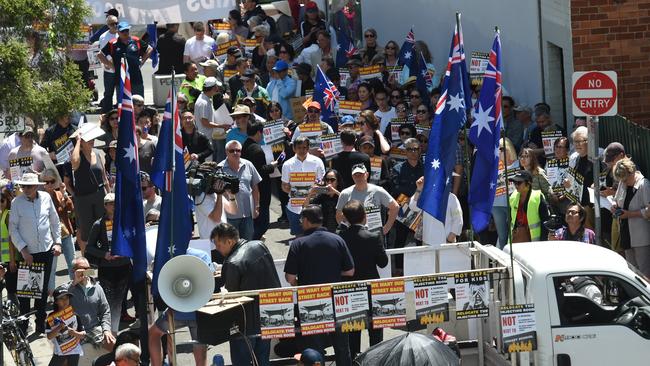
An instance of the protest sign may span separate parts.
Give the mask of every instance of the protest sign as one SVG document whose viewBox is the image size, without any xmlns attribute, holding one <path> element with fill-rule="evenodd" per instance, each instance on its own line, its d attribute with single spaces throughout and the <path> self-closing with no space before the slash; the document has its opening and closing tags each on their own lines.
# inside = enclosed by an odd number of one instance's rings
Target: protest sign
<svg viewBox="0 0 650 366">
<path fill-rule="evenodd" d="M 376 78 L 380 78 L 382 77 L 381 70 L 381 66 L 379 65 L 370 65 L 372 66 L 363 67 L 359 68 L 360 79 L 364 80 L 368 80 Z"/>
<path fill-rule="evenodd" d="M 563 182 L 567 174 L 567 170 L 569 166 L 569 158 L 563 159 L 551 159 L 547 160 L 546 165 L 546 175 L 553 192 L 563 194 L 564 190 Z"/>
<path fill-rule="evenodd" d="M 326 159 L 329 160 L 333 158 L 337 154 L 343 150 L 342 145 L 340 140 L 340 136 L 337 132 L 332 134 L 325 134 L 321 136 L 321 147 Z"/>
<path fill-rule="evenodd" d="M 263 132 L 263 137 L 265 145 L 273 145 L 281 142 L 287 137 L 284 133 L 284 121 L 280 120 L 271 120 L 263 123 L 264 127 Z"/>
<path fill-rule="evenodd" d="M 368 313 L 369 309 L 368 294 L 368 285 L 364 283 L 352 283 L 348 284 L 334 285 L 332 289 L 333 293 L 335 320 L 336 318 L 335 327 L 344 333 L 363 330 L 368 328 Z"/>
<path fill-rule="evenodd" d="M 293 207 L 302 207 L 308 194 L 310 189 L 315 182 L 316 178 L 316 172 L 291 172 L 289 175 L 289 183 L 291 187 L 290 194 L 289 193 L 290 201 L 290 205 Z"/>
<path fill-rule="evenodd" d="M 544 150 L 545 157 L 550 157 L 554 156 L 554 141 L 563 136 L 561 131 L 542 131 L 541 134 L 542 138 L 542 142 Z"/>
<path fill-rule="evenodd" d="M 373 329 L 377 329 L 394 327 L 398 327 L 406 325 L 406 311 L 405 304 L 404 279 L 392 279 L 394 280 L 377 281 L 371 283 L 372 312 L 373 324 Z"/>
<path fill-rule="evenodd" d="M 455 292 L 456 300 L 456 319 L 465 319 L 485 317 L 489 316 L 489 293 L 488 274 L 484 271 L 474 271 L 476 272 L 463 273 L 454 275 Z"/>
<path fill-rule="evenodd" d="M 298 289 L 298 295 L 299 315 L 302 335 L 309 335 L 333 332 L 335 326 L 332 305 L 332 287 L 328 285 L 324 286 L 317 286 L 301 288 Z"/>
<path fill-rule="evenodd" d="M 40 299 L 44 288 L 44 275 L 45 263 L 33 262 L 31 266 L 26 264 L 25 262 L 21 262 L 18 267 L 16 290 L 16 296 L 18 297 Z"/>
<path fill-rule="evenodd" d="M 413 280 L 415 300 L 416 317 L 420 325 L 441 323 L 449 320 L 449 306 L 447 276 L 428 276 L 419 278 Z"/>
<path fill-rule="evenodd" d="M 342 115 L 357 115 L 361 112 L 362 104 L 361 102 L 355 101 L 340 101 L 339 104 L 339 114 Z"/>
<path fill-rule="evenodd" d="M 489 53 L 477 51 L 473 51 L 471 54 L 469 74 L 470 74 L 470 81 L 473 86 L 481 86 L 483 81 L 483 76 L 487 68 L 489 61 Z"/>
<path fill-rule="evenodd" d="M 45 319 L 51 329 L 62 323 L 69 329 L 78 330 L 77 318 L 75 315 L 73 307 L 69 304 L 66 308 L 51 314 Z M 62 355 L 70 354 L 74 351 L 78 351 L 73 354 L 78 354 L 80 350 L 78 346 L 80 345 L 80 339 L 73 336 L 66 331 L 60 333 L 55 337 L 56 343 Z"/>
<path fill-rule="evenodd" d="M 259 295 L 260 325 L 262 339 L 286 338 L 295 336 L 294 319 L 294 305 L 293 303 L 294 291 L 290 289 L 286 290 L 280 290 L 260 291 Z"/>
<path fill-rule="evenodd" d="M 508 305 L 500 307 L 501 329 L 503 340 L 503 352 L 509 353 L 518 352 L 529 352 L 537 349 L 536 327 L 536 323 L 534 311 L 534 304 L 522 304 L 518 305 Z"/>
</svg>

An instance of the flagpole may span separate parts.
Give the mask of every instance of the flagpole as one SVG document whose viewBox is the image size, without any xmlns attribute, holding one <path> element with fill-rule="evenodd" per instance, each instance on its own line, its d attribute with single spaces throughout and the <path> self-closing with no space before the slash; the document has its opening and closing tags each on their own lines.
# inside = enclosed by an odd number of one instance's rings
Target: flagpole
<svg viewBox="0 0 650 366">
<path fill-rule="evenodd" d="M 470 120 L 471 116 L 471 111 L 474 107 L 469 105 L 466 109 L 466 121 L 467 121 L 463 127 L 464 141 L 464 147 L 463 168 L 465 172 L 466 179 L 467 193 L 467 199 L 469 200 L 470 181 L 471 169 L 470 159 L 471 153 L 469 149 L 469 129 L 467 125 Z M 471 210 L 468 210 L 468 220 L 469 228 L 466 233 L 469 241 L 473 244 L 474 240 L 474 234 L 472 222 L 471 217 Z M 460 38 L 461 31 L 460 20 L 461 16 L 461 12 L 456 12 L 456 28 L 458 36 Z M 467 92 L 471 93 L 471 89 L 470 91 L 463 91 Z"/>
<path fill-rule="evenodd" d="M 506 220 L 508 231 L 508 242 L 510 254 L 511 273 L 512 279 L 512 294 L 513 304 L 517 305 L 515 285 L 516 287 L 514 272 L 514 256 L 512 248 L 512 242 L 511 217 L 511 210 L 509 196 L 508 164 L 507 155 L 506 135 L 505 133 L 506 129 L 505 122 L 501 116 L 503 124 L 501 127 L 503 130 L 498 132 L 503 133 L 502 138 L 503 144 L 504 166 L 504 171 L 506 202 L 507 211 Z M 500 34 L 499 26 L 495 26 L 494 30 L 496 34 Z"/>
<path fill-rule="evenodd" d="M 171 143 L 170 145 L 171 151 L 172 168 L 169 187 L 164 188 L 169 189 L 169 193 L 167 197 L 170 201 L 170 214 L 173 214 L 174 210 L 173 208 L 174 204 L 173 193 L 175 165 L 175 144 L 174 146 L 175 138 L 175 107 L 176 93 L 174 88 L 175 84 L 175 68 L 172 66 L 171 91 L 171 135 L 170 133 Z M 170 352 L 170 355 L 172 366 L 178 366 L 177 361 L 174 315 L 174 310 L 170 307 L 168 310 L 168 318 L 170 338 L 172 345 Z M 174 248 L 173 244 L 174 236 L 174 220 L 170 219 L 170 236 L 169 249 L 170 259 L 174 257 Z"/>
</svg>

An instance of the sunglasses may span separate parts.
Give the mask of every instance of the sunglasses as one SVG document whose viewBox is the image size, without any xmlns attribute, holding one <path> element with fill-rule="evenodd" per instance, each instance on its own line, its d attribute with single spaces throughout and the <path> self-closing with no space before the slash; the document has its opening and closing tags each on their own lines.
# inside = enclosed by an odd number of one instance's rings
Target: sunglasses
<svg viewBox="0 0 650 366">
<path fill-rule="evenodd" d="M 396 95 L 391 95 L 391 98 L 398 98 L 402 97 L 398 94 L 394 94 Z"/>
<path fill-rule="evenodd" d="M 364 37 L 367 38 L 373 38 L 376 37 L 372 34 L 365 34 Z"/>
<path fill-rule="evenodd" d="M 280 50 L 279 53 L 281 54 L 285 53 L 283 54 L 286 54 L 289 52 L 286 50 Z"/>
<path fill-rule="evenodd" d="M 229 149 L 228 152 L 231 153 L 241 153 L 242 150 L 240 149 Z"/>
<path fill-rule="evenodd" d="M 424 144 L 428 144 L 428 139 L 418 139 L 419 142 Z"/>
<path fill-rule="evenodd" d="M 513 181 L 514 185 L 517 186 L 521 185 L 523 182 L 521 181 Z"/>
<path fill-rule="evenodd" d="M 425 110 L 417 110 L 416 114 L 420 115 L 421 114 L 425 114 L 429 111 Z"/>
<path fill-rule="evenodd" d="M 384 101 L 387 99 L 384 97 L 376 97 L 375 100 L 378 101 Z"/>
</svg>

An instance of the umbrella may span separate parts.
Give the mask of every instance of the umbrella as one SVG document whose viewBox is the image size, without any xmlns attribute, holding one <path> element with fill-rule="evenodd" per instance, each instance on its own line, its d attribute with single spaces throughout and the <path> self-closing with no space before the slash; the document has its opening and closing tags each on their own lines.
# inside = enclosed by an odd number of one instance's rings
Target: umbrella
<svg viewBox="0 0 650 366">
<path fill-rule="evenodd" d="M 460 361 L 456 354 L 446 345 L 430 336 L 417 333 L 406 333 L 398 337 L 377 344 L 355 358 L 354 364 L 361 366 L 444 366 L 460 365 Z"/>
</svg>

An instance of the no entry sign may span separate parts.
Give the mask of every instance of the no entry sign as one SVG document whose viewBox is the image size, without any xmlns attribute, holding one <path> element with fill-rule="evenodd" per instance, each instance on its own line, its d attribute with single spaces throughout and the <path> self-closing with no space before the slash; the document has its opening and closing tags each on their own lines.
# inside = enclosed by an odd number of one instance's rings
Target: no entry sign
<svg viewBox="0 0 650 366">
<path fill-rule="evenodd" d="M 573 85 L 572 91 L 573 107 L 573 112 L 574 116 L 612 116 L 617 114 L 617 76 L 615 71 L 592 71 L 590 72 L 574 72 L 572 77 Z"/>
</svg>

